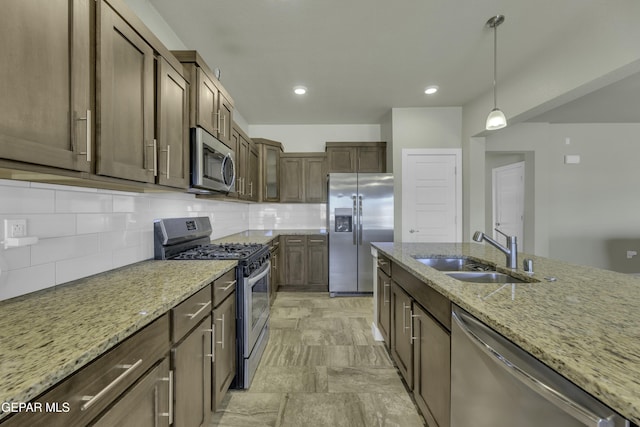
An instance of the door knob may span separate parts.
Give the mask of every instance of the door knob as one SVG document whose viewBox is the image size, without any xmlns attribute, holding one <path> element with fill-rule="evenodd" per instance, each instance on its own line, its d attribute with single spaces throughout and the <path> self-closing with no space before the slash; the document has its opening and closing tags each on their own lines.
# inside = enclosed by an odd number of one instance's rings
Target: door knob
<svg viewBox="0 0 640 427">
<path fill-rule="evenodd" d="M 416 233 L 420 231 L 418 230 L 410 229 L 409 232 L 410 233 Z"/>
</svg>

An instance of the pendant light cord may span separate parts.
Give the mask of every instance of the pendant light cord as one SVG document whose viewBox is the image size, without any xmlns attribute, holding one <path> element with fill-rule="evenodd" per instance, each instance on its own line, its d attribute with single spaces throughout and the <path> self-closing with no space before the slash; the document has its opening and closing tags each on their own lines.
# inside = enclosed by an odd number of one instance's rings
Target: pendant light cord
<svg viewBox="0 0 640 427">
<path fill-rule="evenodd" d="M 493 82 L 494 102 L 494 109 L 497 108 L 497 25 L 493 25 L 494 33 L 494 77 Z"/>
</svg>

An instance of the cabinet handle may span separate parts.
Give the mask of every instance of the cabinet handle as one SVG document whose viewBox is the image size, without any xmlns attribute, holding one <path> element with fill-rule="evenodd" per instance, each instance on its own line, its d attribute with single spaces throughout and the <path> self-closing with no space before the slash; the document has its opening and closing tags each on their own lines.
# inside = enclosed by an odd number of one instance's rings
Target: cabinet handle
<svg viewBox="0 0 640 427">
<path fill-rule="evenodd" d="M 403 334 L 406 334 L 406 329 L 410 328 L 406 326 L 406 311 L 408 308 L 409 310 L 411 306 L 406 306 L 406 305 L 403 301 L 403 314 L 402 312 L 403 320 Z"/>
<path fill-rule="evenodd" d="M 224 313 L 223 313 L 221 318 L 215 319 L 222 322 L 221 329 L 221 341 L 217 342 L 217 344 L 221 344 L 221 348 L 224 350 L 225 335 L 224 331 L 225 325 L 225 317 Z"/>
<path fill-rule="evenodd" d="M 390 283 L 386 283 L 385 281 L 383 288 L 383 300 L 384 304 L 388 304 L 390 302 L 387 298 L 386 300 L 387 291 L 386 293 L 387 288 L 390 288 Z"/>
<path fill-rule="evenodd" d="M 418 315 L 414 315 L 413 312 L 412 310 L 410 315 L 411 319 L 410 326 L 411 326 L 410 333 L 410 341 L 412 345 L 414 343 L 412 342 L 418 338 L 416 337 L 414 337 L 414 330 L 413 323 L 413 319 L 416 318 L 421 317 Z"/>
<path fill-rule="evenodd" d="M 91 163 L 92 151 L 92 133 L 91 129 L 92 117 L 91 110 L 86 110 L 86 114 L 85 117 L 81 117 L 76 120 L 81 121 L 86 121 L 86 151 L 78 153 L 81 155 L 86 155 L 86 160 Z"/>
<path fill-rule="evenodd" d="M 123 380 L 133 371 L 142 364 L 143 360 L 139 359 L 138 361 L 133 364 L 116 365 L 116 368 L 120 369 L 124 369 L 126 370 L 94 396 L 84 396 L 80 399 L 87 402 L 81 406 L 81 411 L 84 411 L 88 409 L 106 394 L 112 390 L 119 383 Z"/>
<path fill-rule="evenodd" d="M 382 267 L 388 264 L 388 262 L 384 260 L 378 259 L 378 266 L 381 267 Z"/>
<path fill-rule="evenodd" d="M 213 324 L 211 329 L 203 329 L 203 332 L 210 332 L 211 334 L 211 350 L 210 348 L 211 353 L 204 356 L 212 358 L 211 359 L 211 361 L 212 365 L 215 361 L 215 324 Z"/>
<path fill-rule="evenodd" d="M 253 182 L 252 180 L 249 184 L 250 188 L 250 192 L 249 196 L 252 197 L 253 197 Z"/>
<path fill-rule="evenodd" d="M 196 317 L 202 312 L 210 305 L 211 305 L 211 301 L 209 301 L 205 303 L 201 303 L 197 304 L 203 306 L 197 311 L 194 313 L 184 315 L 188 317 L 193 320 Z"/>
<path fill-rule="evenodd" d="M 173 424 L 173 380 L 173 370 L 168 371 L 170 376 L 162 378 L 162 381 L 169 381 L 169 388 L 168 399 L 169 403 L 168 408 L 169 406 L 169 412 L 165 413 L 160 413 L 159 415 L 164 417 L 168 417 L 169 419 L 168 423 L 169 425 Z"/>
<path fill-rule="evenodd" d="M 166 178 L 169 179 L 170 179 L 170 157 L 171 159 L 170 150 L 170 145 L 167 145 L 167 149 L 162 151 L 167 153 L 166 164 Z"/>
<path fill-rule="evenodd" d="M 147 170 L 152 171 L 153 171 L 153 175 L 157 177 L 157 140 L 153 138 L 153 143 L 151 144 L 147 144 L 146 147 L 151 147 L 153 150 L 153 167 Z"/>
<path fill-rule="evenodd" d="M 215 132 L 219 132 L 220 128 L 220 122 L 219 115 L 219 111 L 215 111 L 217 112 L 212 113 L 212 120 L 215 124 L 213 130 Z"/>
<path fill-rule="evenodd" d="M 220 115 L 219 113 L 219 117 L 221 117 L 222 121 L 222 126 L 219 125 L 220 129 L 221 128 L 221 132 L 223 137 L 226 137 L 226 116 L 224 115 Z"/>
<path fill-rule="evenodd" d="M 230 282 L 225 282 L 229 284 L 225 287 L 223 287 L 217 288 L 220 290 L 224 292 L 226 291 L 237 283 L 237 282 L 238 281 L 234 280 Z"/>
<path fill-rule="evenodd" d="M 288 240 L 287 243 L 300 243 L 303 241 L 299 239 L 295 239 L 293 240 Z"/>
<path fill-rule="evenodd" d="M 320 239 L 310 239 L 309 241 L 312 243 L 324 243 L 324 240 Z"/>
</svg>

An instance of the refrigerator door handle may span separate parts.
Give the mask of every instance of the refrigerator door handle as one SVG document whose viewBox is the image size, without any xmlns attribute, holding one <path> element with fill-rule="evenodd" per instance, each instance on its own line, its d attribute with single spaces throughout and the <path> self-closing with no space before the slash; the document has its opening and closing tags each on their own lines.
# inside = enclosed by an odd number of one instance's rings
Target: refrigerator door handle
<svg viewBox="0 0 640 427">
<path fill-rule="evenodd" d="M 357 211 L 358 213 L 357 206 L 356 195 L 352 195 L 353 205 L 352 217 L 352 221 L 357 221 Z M 357 226 L 356 224 L 352 224 L 353 246 L 357 245 Z"/>
<path fill-rule="evenodd" d="M 358 219 L 359 235 L 359 245 L 362 245 L 363 237 L 363 204 L 362 195 L 358 195 L 359 201 L 359 215 Z"/>
</svg>

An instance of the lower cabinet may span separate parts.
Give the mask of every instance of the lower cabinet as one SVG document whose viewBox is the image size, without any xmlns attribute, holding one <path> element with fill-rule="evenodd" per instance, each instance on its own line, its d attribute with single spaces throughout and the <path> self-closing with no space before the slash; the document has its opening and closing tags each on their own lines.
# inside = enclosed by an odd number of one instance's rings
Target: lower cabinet
<svg viewBox="0 0 640 427">
<path fill-rule="evenodd" d="M 283 243 L 282 254 L 282 265 L 280 289 L 288 291 L 316 291 L 323 292 L 328 291 L 328 241 L 326 235 L 319 234 L 317 235 L 302 235 L 282 236 L 281 242 Z"/>
<path fill-rule="evenodd" d="M 171 386 L 169 366 L 169 358 L 165 358 L 162 362 L 150 371 L 121 399 L 103 414 L 93 425 L 99 427 L 110 427 L 114 426 L 125 427 L 168 427 L 172 421 L 172 411 L 170 399 L 171 395 L 169 390 Z"/>
<path fill-rule="evenodd" d="M 99 417 L 109 417 L 102 421 L 102 425 L 121 425 L 117 422 L 108 424 L 106 421 L 122 419 L 123 412 L 136 407 L 135 417 L 140 422 L 131 424 L 129 419 L 122 425 L 153 426 L 153 421 L 157 419 L 158 425 L 169 425 L 168 418 L 161 415 L 169 412 L 169 399 L 164 397 L 169 393 L 168 374 L 166 358 L 169 348 L 169 315 L 164 315 L 44 393 L 31 401 L 44 409 L 40 412 L 19 412 L 1 422 L 2 426 L 56 427 L 83 426 L 91 424 Z M 138 412 L 137 408 L 145 408 L 145 413 Z M 156 392 L 158 401 L 151 401 Z"/>
<path fill-rule="evenodd" d="M 277 292 L 280 284 L 280 262 L 281 258 L 280 253 L 280 239 L 281 238 L 277 237 L 270 242 L 270 254 L 271 270 L 269 278 L 270 292 L 270 304 L 273 304 Z"/>
<path fill-rule="evenodd" d="M 450 427 L 450 403 L 451 375 L 450 358 L 451 350 L 450 327 L 450 301 L 394 263 L 389 276 L 379 264 L 377 276 L 378 281 L 377 288 L 378 328 L 389 346 L 391 356 L 408 387 L 412 392 L 417 405 L 430 427 Z"/>
<path fill-rule="evenodd" d="M 390 333 L 389 335 L 391 320 L 391 279 L 382 269 L 378 268 L 377 271 L 377 293 L 378 297 L 376 302 L 377 306 L 377 320 L 378 328 L 388 349 L 390 347 Z"/>
<path fill-rule="evenodd" d="M 213 309 L 212 325 L 214 340 L 215 359 L 214 360 L 214 375 L 212 407 L 211 408 L 214 412 L 218 410 L 225 395 L 235 376 L 237 363 L 236 352 L 236 292 L 233 292 L 220 304 Z"/>
<path fill-rule="evenodd" d="M 431 316 L 418 305 L 414 303 L 413 312 L 413 331 L 415 338 L 413 345 L 414 355 L 414 373 L 413 390 L 415 400 L 430 427 L 448 427 L 450 423 L 450 396 L 451 386 L 450 375 L 451 371 L 450 364 L 450 333 Z"/>
<path fill-rule="evenodd" d="M 413 387 L 413 361 L 412 316 L 412 299 L 396 282 L 392 281 L 391 286 L 391 347 L 391 355 L 397 366 L 403 378 L 411 390 Z"/>
<path fill-rule="evenodd" d="M 207 286 L 171 310 L 172 318 L 172 337 L 173 347 L 171 351 L 171 367 L 173 372 L 174 422 L 175 427 L 199 427 L 208 424 L 211 417 L 212 387 L 213 383 L 212 366 L 214 356 L 212 321 L 211 311 L 212 307 L 212 288 Z"/>
</svg>

